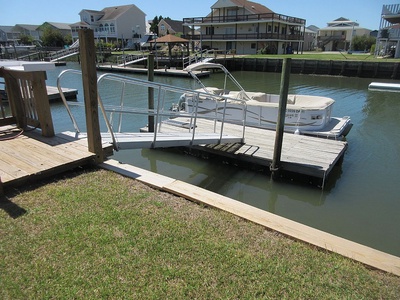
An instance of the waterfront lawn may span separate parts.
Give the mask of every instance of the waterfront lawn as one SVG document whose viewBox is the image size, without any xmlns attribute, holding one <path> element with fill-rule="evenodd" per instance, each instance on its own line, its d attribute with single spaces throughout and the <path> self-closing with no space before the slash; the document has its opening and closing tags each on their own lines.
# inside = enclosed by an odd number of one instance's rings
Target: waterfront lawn
<svg viewBox="0 0 400 300">
<path fill-rule="evenodd" d="M 50 182 L 43 182 L 26 190 L 17 190 L 0 204 L 0 265 L 1 299 L 266 299 L 397 299 L 400 294 L 400 278 L 377 270 L 371 270 L 358 263 L 343 257 L 285 237 L 281 235 L 222 211 L 196 204 L 179 197 L 153 189 L 136 181 L 105 170 L 91 169 L 67 174 Z"/>
</svg>

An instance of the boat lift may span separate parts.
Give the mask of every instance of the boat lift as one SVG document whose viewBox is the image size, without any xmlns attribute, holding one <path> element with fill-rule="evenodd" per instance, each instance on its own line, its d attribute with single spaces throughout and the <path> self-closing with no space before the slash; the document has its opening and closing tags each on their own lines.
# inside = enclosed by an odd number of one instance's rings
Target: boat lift
<svg viewBox="0 0 400 300">
<path fill-rule="evenodd" d="M 236 143 L 244 143 L 246 107 L 245 101 L 243 101 L 243 113 L 242 132 L 235 136 L 224 133 L 224 123 L 227 118 L 225 111 L 221 114 L 217 112 L 218 102 L 224 101 L 225 105 L 230 98 L 207 93 L 144 80 L 116 74 L 107 73 L 98 77 L 98 104 L 108 132 L 101 132 L 102 141 L 111 143 L 115 151 L 126 149 L 170 147 L 191 146 L 205 144 Z M 67 101 L 61 87 L 61 80 L 67 74 L 74 74 L 82 76 L 82 72 L 77 70 L 63 70 L 57 78 L 57 86 L 62 100 L 66 108 L 75 130 L 74 138 L 86 138 L 86 133 L 82 133 L 71 110 L 71 106 L 84 106 L 84 104 L 74 101 Z M 123 115 L 154 116 L 154 132 L 146 132 L 146 127 L 141 128 L 140 132 L 123 131 Z M 197 113 L 198 104 L 203 98 L 214 99 L 216 103 L 215 116 L 204 116 Z M 192 113 L 183 112 L 176 108 L 181 94 L 191 94 L 195 100 L 196 106 Z M 214 121 L 213 132 L 204 132 L 196 125 L 198 117 Z M 149 109 L 146 102 L 148 89 L 153 89 L 155 97 L 155 109 Z M 112 100 L 101 97 L 101 88 L 105 86 L 113 91 Z M 167 132 L 163 127 L 164 124 L 180 127 L 180 130 Z M 121 85 L 120 93 L 113 87 L 112 83 Z M 187 132 L 182 132 L 181 128 L 186 128 Z M 174 120 L 179 117 L 179 121 Z"/>
</svg>

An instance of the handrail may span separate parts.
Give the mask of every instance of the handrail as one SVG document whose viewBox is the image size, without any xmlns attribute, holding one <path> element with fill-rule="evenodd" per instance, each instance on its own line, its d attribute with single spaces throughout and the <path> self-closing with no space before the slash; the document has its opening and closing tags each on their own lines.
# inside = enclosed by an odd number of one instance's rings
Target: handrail
<svg viewBox="0 0 400 300">
<path fill-rule="evenodd" d="M 242 134 L 242 140 L 244 139 L 245 131 L 245 123 L 247 107 L 245 100 L 229 98 L 223 95 L 215 95 L 197 90 L 193 90 L 135 78 L 113 73 L 105 73 L 98 77 L 97 84 L 99 88 L 103 83 L 106 80 L 122 83 L 124 87 L 128 84 L 137 85 L 143 87 L 152 88 L 157 92 L 157 107 L 153 109 L 124 106 L 124 97 L 125 93 L 121 93 L 121 98 L 118 105 L 105 105 L 99 92 L 98 95 L 98 103 L 106 124 L 108 131 L 111 136 L 114 149 L 118 152 L 118 143 L 116 139 L 115 134 L 106 112 L 116 113 L 120 113 L 118 128 L 118 132 L 121 132 L 122 113 L 131 114 L 155 115 L 155 124 L 153 148 L 157 142 L 157 133 L 161 131 L 162 117 L 186 117 L 190 118 L 191 143 L 195 140 L 196 124 L 198 116 L 199 99 L 206 97 L 213 100 L 217 103 L 223 103 L 222 120 L 217 116 L 201 116 L 201 118 L 213 120 L 215 125 L 218 120 L 221 120 L 220 135 L 219 139 L 221 142 L 224 128 L 224 123 L 226 119 L 226 113 L 227 101 L 232 100 L 241 103 L 243 107 Z M 179 95 L 188 94 L 193 95 L 193 113 L 168 110 L 164 111 L 165 99 L 167 93 L 172 92 Z M 65 70 L 59 74 L 57 81 L 57 86 L 64 104 L 67 110 L 76 131 L 79 133 L 79 128 L 66 100 L 60 85 L 60 80 L 63 75 L 69 72 L 82 75 L 79 70 Z M 217 130 L 214 124 L 214 132 Z"/>
<path fill-rule="evenodd" d="M 77 70 L 68 69 L 63 71 L 58 75 L 57 80 L 57 87 L 63 103 L 73 124 L 74 128 L 77 133 L 81 132 L 80 131 L 75 118 L 72 113 L 69 107 L 68 103 L 64 94 L 62 90 L 61 83 L 61 78 L 67 73 L 74 73 L 80 75 L 82 75 L 82 72 Z"/>
</svg>

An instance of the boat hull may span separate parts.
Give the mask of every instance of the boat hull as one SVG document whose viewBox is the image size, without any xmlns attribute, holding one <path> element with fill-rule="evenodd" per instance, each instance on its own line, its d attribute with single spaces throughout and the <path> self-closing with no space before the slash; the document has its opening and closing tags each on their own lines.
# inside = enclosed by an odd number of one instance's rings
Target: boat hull
<svg viewBox="0 0 400 300">
<path fill-rule="evenodd" d="M 277 117 L 279 113 L 279 103 L 273 103 L 254 101 L 242 101 L 237 99 L 217 100 L 213 97 L 208 98 L 203 96 L 198 99 L 192 96 L 183 97 L 181 106 L 186 112 L 191 114 L 195 113 L 200 117 L 215 117 L 219 120 L 230 123 L 243 124 L 247 126 L 276 130 L 277 124 Z M 310 135 L 328 138 L 339 139 L 345 136 L 351 130 L 351 121 L 349 117 L 337 118 L 331 117 L 333 102 L 321 108 L 319 107 L 308 107 L 308 108 L 293 104 L 287 104 L 284 130 L 291 133 Z M 301 95 L 296 95 L 299 102 L 301 102 Z M 197 100 L 198 102 L 197 113 L 195 110 Z M 310 100 L 310 96 L 304 96 Z"/>
</svg>

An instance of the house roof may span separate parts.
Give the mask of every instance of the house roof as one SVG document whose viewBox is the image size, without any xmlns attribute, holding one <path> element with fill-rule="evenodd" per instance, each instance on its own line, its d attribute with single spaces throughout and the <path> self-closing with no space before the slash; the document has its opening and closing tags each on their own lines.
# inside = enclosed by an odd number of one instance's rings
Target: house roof
<svg viewBox="0 0 400 300">
<path fill-rule="evenodd" d="M 31 31 L 33 31 L 37 30 L 37 29 L 40 25 L 23 24 L 22 24 L 18 24 L 14 25 L 17 27 L 21 27 L 21 28 Z"/>
<path fill-rule="evenodd" d="M 14 26 L 0 26 L 0 30 L 6 33 L 12 33 L 13 31 Z"/>
<path fill-rule="evenodd" d="M 102 10 L 103 13 L 104 11 L 104 17 L 103 15 L 102 20 L 106 20 L 110 19 L 110 20 L 118 18 L 119 16 L 123 14 L 127 11 L 132 8 L 134 8 L 138 10 L 143 13 L 136 5 L 132 4 L 131 5 L 115 6 L 111 7 L 107 7 Z"/>
<path fill-rule="evenodd" d="M 71 30 L 70 26 L 68 26 L 70 25 L 66 23 L 50 22 L 46 22 L 40 26 L 47 24 L 48 24 L 60 30 Z"/>
<path fill-rule="evenodd" d="M 183 30 L 183 22 L 178 20 L 164 19 L 162 19 L 165 23 L 169 25 L 175 32 L 182 32 Z"/>
<path fill-rule="evenodd" d="M 234 0 L 222 1 L 220 0 L 217 2 L 212 6 L 211 7 L 212 9 L 216 8 L 231 7 L 243 7 L 253 14 L 273 13 L 273 11 L 261 4 L 255 2 L 244 0 Z"/>
<path fill-rule="evenodd" d="M 89 28 L 89 25 L 87 23 L 83 22 L 75 22 L 77 23 L 69 24 L 70 27 L 78 27 L 85 28 Z"/>
<path fill-rule="evenodd" d="M 166 43 L 182 43 L 189 42 L 188 40 L 181 38 L 171 34 L 169 34 L 159 38 L 155 39 L 157 40 L 152 40 L 149 42 Z"/>
<path fill-rule="evenodd" d="M 345 26 L 352 27 L 354 24 L 354 26 L 358 26 L 360 25 L 356 22 L 355 22 L 343 17 L 341 17 L 333 21 L 327 23 L 329 27 L 340 26 Z"/>
<path fill-rule="evenodd" d="M 131 4 L 130 5 L 114 6 L 105 8 L 100 11 L 94 10 L 84 9 L 80 12 L 86 12 L 90 14 L 94 14 L 101 15 L 103 16 L 99 19 L 103 21 L 108 20 L 114 20 L 129 10 L 129 9 L 134 8 L 143 13 L 143 14 L 145 13 L 136 6 L 137 5 Z"/>
</svg>

